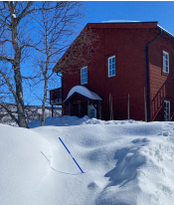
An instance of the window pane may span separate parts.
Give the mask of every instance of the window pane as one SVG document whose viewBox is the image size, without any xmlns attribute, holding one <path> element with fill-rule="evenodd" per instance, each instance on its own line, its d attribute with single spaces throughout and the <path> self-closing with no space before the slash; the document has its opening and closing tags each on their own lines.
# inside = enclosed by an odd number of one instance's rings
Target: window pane
<svg viewBox="0 0 174 205">
<path fill-rule="evenodd" d="M 115 75 L 115 56 L 111 57 L 108 59 L 108 69 L 109 77 L 111 77 Z"/>
<path fill-rule="evenodd" d="M 163 72 L 169 73 L 169 54 L 163 51 Z"/>
<path fill-rule="evenodd" d="M 112 58 L 112 63 L 115 63 L 115 57 Z"/>
<path fill-rule="evenodd" d="M 114 71 L 113 69 L 112 74 L 115 75 L 115 70 Z"/>
<path fill-rule="evenodd" d="M 88 72 L 87 67 L 85 67 L 81 69 L 81 84 L 84 84 L 88 82 Z"/>
</svg>

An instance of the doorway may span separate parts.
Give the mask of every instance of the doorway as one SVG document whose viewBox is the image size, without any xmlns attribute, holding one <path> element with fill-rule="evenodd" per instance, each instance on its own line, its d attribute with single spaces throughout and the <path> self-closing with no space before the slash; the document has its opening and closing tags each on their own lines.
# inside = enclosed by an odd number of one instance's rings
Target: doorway
<svg viewBox="0 0 174 205">
<path fill-rule="evenodd" d="M 164 101 L 164 120 L 166 121 L 170 121 L 170 101 Z"/>
<path fill-rule="evenodd" d="M 97 118 L 97 112 L 96 108 L 92 105 L 88 105 L 88 117 L 91 118 Z"/>
</svg>

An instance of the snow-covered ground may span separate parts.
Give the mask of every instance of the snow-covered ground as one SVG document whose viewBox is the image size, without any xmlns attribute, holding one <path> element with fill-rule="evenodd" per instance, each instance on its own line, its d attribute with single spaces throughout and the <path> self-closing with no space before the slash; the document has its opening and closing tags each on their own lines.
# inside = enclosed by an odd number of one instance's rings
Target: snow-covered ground
<svg viewBox="0 0 174 205">
<path fill-rule="evenodd" d="M 63 118 L 47 118 L 45 127 L 37 127 L 39 123 L 37 121 L 29 123 L 30 129 L 26 129 L 0 124 L 0 155 L 1 159 L 0 178 L 0 204 L 5 205 L 107 205 L 170 205 L 174 204 L 174 122 L 153 122 L 149 123 L 133 121 L 103 121 L 86 117 L 82 118 L 64 116 Z M 62 139 L 84 172 L 83 174 L 76 165 L 58 138 Z"/>
</svg>

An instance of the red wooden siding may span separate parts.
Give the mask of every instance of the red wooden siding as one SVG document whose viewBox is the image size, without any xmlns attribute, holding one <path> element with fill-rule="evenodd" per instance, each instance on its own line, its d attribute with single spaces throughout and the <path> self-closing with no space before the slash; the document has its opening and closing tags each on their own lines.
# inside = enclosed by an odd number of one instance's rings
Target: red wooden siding
<svg viewBox="0 0 174 205">
<path fill-rule="evenodd" d="M 81 51 L 86 55 L 91 55 L 91 59 L 85 65 L 88 66 L 88 83 L 84 85 L 84 86 L 103 97 L 103 102 L 101 102 L 102 108 L 102 119 L 109 119 L 110 115 L 109 102 L 109 93 L 112 97 L 113 103 L 114 119 L 128 119 L 128 93 L 130 97 L 130 118 L 137 120 L 145 120 L 144 93 L 144 88 L 147 93 L 146 76 L 146 54 L 145 49 L 147 44 L 159 34 L 159 30 L 157 28 L 157 22 L 152 23 L 108 24 L 88 24 L 89 27 L 93 28 L 99 40 L 92 45 L 90 49 L 93 49 L 94 53 L 86 53 L 86 51 Z M 174 110 L 174 89 L 173 91 L 174 83 L 174 53 L 173 38 L 163 33 L 159 38 L 149 45 L 149 70 L 150 92 L 150 120 L 164 120 L 164 100 L 169 100 L 171 103 L 171 115 Z M 65 99 L 69 91 L 73 86 L 80 85 L 80 70 L 84 65 L 79 65 L 79 67 L 74 69 L 74 74 L 63 73 L 63 84 L 64 94 L 63 98 Z M 112 77 L 108 77 L 108 58 L 115 55 L 116 59 L 116 75 Z M 169 53 L 169 74 L 163 73 L 163 50 Z"/>
<path fill-rule="evenodd" d="M 156 40 L 150 48 L 149 51 L 149 58 L 150 84 L 150 91 L 151 113 L 151 120 L 159 120 L 164 119 L 164 100 L 168 100 L 170 101 L 171 115 L 174 111 L 174 91 L 173 86 L 174 88 L 174 57 L 173 59 L 174 53 L 174 48 L 173 39 L 165 34 L 162 34 L 159 39 Z M 165 51 L 169 53 L 169 74 L 163 72 L 163 51 Z"/>
</svg>

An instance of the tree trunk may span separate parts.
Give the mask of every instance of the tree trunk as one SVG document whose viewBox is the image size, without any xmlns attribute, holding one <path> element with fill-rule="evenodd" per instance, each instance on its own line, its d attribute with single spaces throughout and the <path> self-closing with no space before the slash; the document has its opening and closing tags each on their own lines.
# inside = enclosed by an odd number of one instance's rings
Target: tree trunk
<svg viewBox="0 0 174 205">
<path fill-rule="evenodd" d="M 22 82 L 22 78 L 20 69 L 21 51 L 20 47 L 18 46 L 17 35 L 17 26 L 13 21 L 12 26 L 12 43 L 15 53 L 13 65 L 14 73 L 14 78 L 16 86 L 16 94 L 17 98 L 15 98 L 17 106 L 18 118 L 18 124 L 21 128 L 22 127 L 28 128 L 26 121 L 24 110 L 23 92 Z"/>
<path fill-rule="evenodd" d="M 41 125 L 44 126 L 45 124 L 45 106 L 47 95 L 47 80 L 45 80 L 44 91 L 44 95 L 42 103 L 42 112 Z"/>
<path fill-rule="evenodd" d="M 22 127 L 28 128 L 28 124 L 27 126 L 24 110 L 24 107 L 23 94 L 22 79 L 21 75 L 20 70 L 15 70 L 15 74 L 14 77 L 16 85 L 16 92 L 17 98 L 16 102 L 17 106 L 18 118 L 18 124 L 21 128 Z"/>
<path fill-rule="evenodd" d="M 47 57 L 46 61 L 45 70 L 44 69 L 44 64 L 43 67 L 44 85 L 44 95 L 42 103 L 42 114 L 41 125 L 44 126 L 45 124 L 45 106 L 47 95 L 48 78 L 47 76 L 48 72 L 49 64 L 50 57 L 49 59 L 49 52 L 48 37 L 48 32 L 46 28 L 46 53 Z"/>
</svg>

